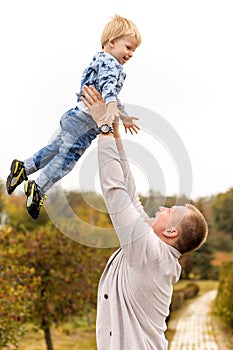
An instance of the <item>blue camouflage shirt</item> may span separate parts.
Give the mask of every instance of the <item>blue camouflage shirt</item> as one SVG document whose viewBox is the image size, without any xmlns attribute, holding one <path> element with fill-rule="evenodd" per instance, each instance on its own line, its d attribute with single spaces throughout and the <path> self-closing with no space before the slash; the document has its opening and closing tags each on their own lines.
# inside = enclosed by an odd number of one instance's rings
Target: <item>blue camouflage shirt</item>
<svg viewBox="0 0 233 350">
<path fill-rule="evenodd" d="M 89 65 L 84 71 L 82 75 L 80 93 L 77 93 L 77 99 L 80 103 L 80 97 L 82 94 L 81 92 L 84 85 L 93 85 L 101 94 L 106 103 L 115 101 L 119 101 L 118 96 L 122 88 L 126 75 L 123 71 L 123 67 L 113 56 L 108 53 L 104 52 L 98 52 L 93 58 L 92 62 Z"/>
</svg>

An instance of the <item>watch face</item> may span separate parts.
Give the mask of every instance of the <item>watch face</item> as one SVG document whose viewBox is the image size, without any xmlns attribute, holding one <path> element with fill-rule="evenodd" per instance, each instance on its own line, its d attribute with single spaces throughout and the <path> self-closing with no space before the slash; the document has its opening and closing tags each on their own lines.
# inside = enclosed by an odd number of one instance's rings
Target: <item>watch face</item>
<svg viewBox="0 0 233 350">
<path fill-rule="evenodd" d="M 101 131 L 104 133 L 108 133 L 110 131 L 110 127 L 106 124 L 101 126 Z"/>
<path fill-rule="evenodd" d="M 102 124 L 104 125 L 100 126 L 99 131 L 105 134 L 110 133 L 108 132 L 112 132 L 112 128 L 107 124 Z"/>
</svg>

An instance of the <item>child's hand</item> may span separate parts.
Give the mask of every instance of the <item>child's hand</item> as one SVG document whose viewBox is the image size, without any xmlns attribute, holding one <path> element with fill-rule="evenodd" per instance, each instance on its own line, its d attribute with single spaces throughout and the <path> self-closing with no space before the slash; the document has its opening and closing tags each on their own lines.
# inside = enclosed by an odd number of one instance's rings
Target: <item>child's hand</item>
<svg viewBox="0 0 233 350">
<path fill-rule="evenodd" d="M 117 106 L 117 102 L 109 102 L 106 107 L 107 108 L 106 112 L 102 118 L 99 120 L 103 120 L 103 121 L 108 124 L 108 123 L 112 124 L 115 119 L 119 119 L 122 115 L 121 111 L 119 110 Z"/>
<path fill-rule="evenodd" d="M 138 120 L 140 118 L 127 116 L 126 115 L 122 115 L 121 117 L 125 130 L 126 134 L 128 129 L 132 135 L 135 131 L 136 135 L 140 129 L 134 122 L 134 120 Z"/>
</svg>

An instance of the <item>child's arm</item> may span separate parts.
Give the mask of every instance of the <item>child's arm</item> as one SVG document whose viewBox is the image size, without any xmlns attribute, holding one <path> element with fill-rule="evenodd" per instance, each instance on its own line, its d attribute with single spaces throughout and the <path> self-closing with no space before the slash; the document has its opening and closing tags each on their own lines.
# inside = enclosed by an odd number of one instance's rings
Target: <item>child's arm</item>
<svg viewBox="0 0 233 350">
<path fill-rule="evenodd" d="M 140 118 L 129 116 L 123 113 L 122 114 L 121 108 L 118 107 L 118 102 L 111 102 L 106 106 L 107 108 L 105 115 L 99 120 L 103 120 L 106 123 L 113 123 L 113 121 L 120 118 L 122 120 L 125 130 L 126 134 L 128 130 L 129 130 L 131 134 L 139 132 L 137 131 L 141 129 L 134 123 L 134 120 L 138 120 Z"/>
<path fill-rule="evenodd" d="M 140 118 L 128 116 L 127 111 L 126 113 L 125 107 L 120 101 L 118 98 L 118 107 L 122 113 L 121 118 L 122 121 L 125 129 L 126 134 L 128 130 L 129 130 L 131 134 L 139 132 L 137 131 L 141 129 L 134 123 L 134 120 L 138 120 Z"/>
<path fill-rule="evenodd" d="M 136 117 L 133 117 L 129 116 L 125 115 L 127 116 L 121 117 L 121 121 L 122 120 L 125 130 L 126 134 L 128 130 L 129 130 L 131 134 L 136 133 L 138 133 L 138 130 L 140 130 L 140 127 L 134 123 L 134 120 L 138 120 L 140 118 Z"/>
<path fill-rule="evenodd" d="M 118 98 L 118 94 L 122 88 L 124 80 L 126 76 L 121 70 L 120 66 L 116 64 L 115 60 L 104 56 L 100 56 L 97 63 L 98 67 L 98 75 L 100 90 L 102 96 L 105 101 L 106 105 L 106 112 L 101 119 L 105 123 L 111 124 L 116 118 L 121 118 L 125 128 L 125 133 L 129 130 L 131 134 L 137 133 L 140 128 L 133 122 L 139 118 L 128 116 L 125 110 L 125 108 L 120 102 Z"/>
<path fill-rule="evenodd" d="M 104 55 L 104 54 L 99 57 L 97 64 L 99 90 L 106 104 L 106 112 L 102 119 L 106 123 L 113 123 L 114 119 L 119 118 L 123 115 L 123 111 L 118 109 L 118 95 L 123 85 L 126 75 L 123 71 L 121 65 L 116 63 L 116 60 L 109 55 Z"/>
</svg>

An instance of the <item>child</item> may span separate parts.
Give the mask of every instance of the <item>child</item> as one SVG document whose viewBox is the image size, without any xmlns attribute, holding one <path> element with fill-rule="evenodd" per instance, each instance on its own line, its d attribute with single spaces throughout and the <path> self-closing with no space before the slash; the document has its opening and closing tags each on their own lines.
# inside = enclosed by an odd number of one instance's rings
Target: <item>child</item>
<svg viewBox="0 0 233 350">
<path fill-rule="evenodd" d="M 136 26 L 130 21 L 116 14 L 108 24 L 104 28 L 101 38 L 102 51 L 97 53 L 90 64 L 85 70 L 82 76 L 80 92 L 77 95 L 77 106 L 69 110 L 61 117 L 60 124 L 60 132 L 51 143 L 40 150 L 31 157 L 23 161 L 13 160 L 10 169 L 11 171 L 7 179 L 6 185 L 8 194 L 11 194 L 19 184 L 26 180 L 24 188 L 27 197 L 26 206 L 28 212 L 32 218 L 37 219 L 39 215 L 41 207 L 46 196 L 46 192 L 59 180 L 71 171 L 78 160 L 99 132 L 112 132 L 106 128 L 106 124 L 112 122 L 115 117 L 121 117 L 126 131 L 137 132 L 138 127 L 133 120 L 138 118 L 127 116 L 123 105 L 119 103 L 118 95 L 123 85 L 126 75 L 123 71 L 123 66 L 133 55 L 133 53 L 141 43 L 141 36 Z M 82 90 L 85 85 L 93 85 L 102 95 L 105 101 L 107 108 L 106 114 L 103 117 L 105 131 L 98 127 L 82 101 Z M 44 169 L 37 179 L 31 181 L 27 179 L 29 175 L 40 169 Z"/>
</svg>

